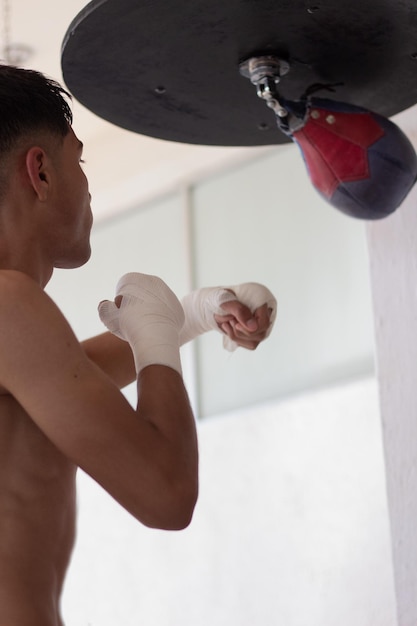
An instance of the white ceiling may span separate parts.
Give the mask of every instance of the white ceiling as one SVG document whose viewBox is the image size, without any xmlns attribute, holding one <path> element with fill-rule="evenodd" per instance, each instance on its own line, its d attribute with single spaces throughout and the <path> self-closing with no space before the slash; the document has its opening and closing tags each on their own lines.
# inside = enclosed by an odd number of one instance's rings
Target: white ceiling
<svg viewBox="0 0 417 626">
<path fill-rule="evenodd" d="M 97 117 L 74 100 L 73 105 L 75 132 L 85 144 L 85 156 L 96 218 L 101 218 L 188 182 L 194 180 L 208 171 L 239 159 L 252 157 L 266 148 L 223 148 L 189 145 L 167 142 L 134 134 L 114 126 Z M 61 45 L 68 26 L 81 9 L 88 3 L 84 0 L 0 0 L 0 46 L 4 45 L 5 6 L 9 5 L 10 43 L 28 45 L 33 51 L 33 55 L 23 65 L 43 72 L 63 83 L 60 61 Z"/>
<path fill-rule="evenodd" d="M 62 41 L 68 26 L 77 13 L 88 3 L 84 0 L 39 0 L 35 2 L 31 0 L 0 0 L 0 9 L 1 23 L 0 38 L 3 47 L 5 38 L 4 27 L 5 20 L 4 7 L 6 2 L 9 7 L 10 40 L 12 44 L 22 44 L 29 47 L 33 50 L 33 54 L 24 65 L 43 72 L 62 82 L 62 74 L 60 64 L 60 52 Z M 84 110 L 80 111 L 76 104 L 75 109 L 77 117 L 77 126 L 88 139 L 103 128 L 102 122 L 92 114 Z"/>
</svg>

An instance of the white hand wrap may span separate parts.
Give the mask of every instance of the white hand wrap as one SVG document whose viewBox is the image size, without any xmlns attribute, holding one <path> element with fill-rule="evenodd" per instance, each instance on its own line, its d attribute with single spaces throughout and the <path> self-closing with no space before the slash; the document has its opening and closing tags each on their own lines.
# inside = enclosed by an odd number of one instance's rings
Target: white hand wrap
<svg viewBox="0 0 417 626">
<path fill-rule="evenodd" d="M 182 374 L 179 350 L 179 334 L 184 322 L 184 313 L 181 305 L 176 296 L 162 280 L 154 276 L 137 273 L 130 273 L 123 276 L 119 281 L 116 288 L 116 296 L 123 296 L 119 309 L 113 301 L 105 301 L 99 304 L 99 316 L 102 321 L 113 334 L 128 342 L 131 347 L 135 361 L 136 371 L 139 372 L 148 365 L 154 364 L 167 365 Z"/>
<path fill-rule="evenodd" d="M 271 310 L 270 323 L 266 336 L 270 334 L 276 317 L 277 309 L 277 301 L 269 289 L 259 283 L 245 283 L 240 285 L 228 287 L 201 288 L 187 295 L 181 302 L 185 315 L 185 322 L 180 332 L 180 345 L 181 345 L 212 329 L 222 332 L 214 319 L 214 315 L 224 315 L 227 313 L 220 307 L 224 303 L 233 300 L 237 300 L 248 307 L 253 312 L 266 303 Z M 223 345 L 226 350 L 234 351 L 239 345 L 224 334 L 223 339 Z"/>
</svg>

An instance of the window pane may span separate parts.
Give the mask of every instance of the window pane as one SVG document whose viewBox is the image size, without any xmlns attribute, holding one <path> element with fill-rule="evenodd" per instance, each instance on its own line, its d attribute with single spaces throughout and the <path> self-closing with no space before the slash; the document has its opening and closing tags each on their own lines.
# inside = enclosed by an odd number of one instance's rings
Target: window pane
<svg viewBox="0 0 417 626">
<path fill-rule="evenodd" d="M 215 343 L 209 335 L 199 339 L 200 414 L 208 415 L 348 378 L 371 373 L 373 369 L 373 334 L 367 254 L 364 223 L 341 214 L 321 199 L 310 183 L 297 147 L 290 145 L 275 149 L 257 160 L 197 185 L 193 193 L 195 241 L 195 273 L 198 285 L 235 284 L 248 281 L 265 283 L 278 298 L 278 319 L 271 338 L 254 353 L 240 349 L 231 355 L 222 349 L 220 336 Z"/>
</svg>

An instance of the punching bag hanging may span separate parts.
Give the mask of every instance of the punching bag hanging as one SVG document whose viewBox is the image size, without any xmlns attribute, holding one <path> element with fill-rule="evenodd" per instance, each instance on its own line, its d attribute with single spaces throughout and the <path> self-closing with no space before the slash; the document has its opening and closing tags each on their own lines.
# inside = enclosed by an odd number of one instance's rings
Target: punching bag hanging
<svg viewBox="0 0 417 626">
<path fill-rule="evenodd" d="M 316 98 L 311 95 L 321 89 L 333 90 L 336 85 L 312 85 L 300 100 L 294 101 L 285 98 L 278 94 L 277 85 L 290 68 L 289 63 L 271 54 L 250 58 L 240 64 L 240 72 L 256 86 L 258 94 L 275 113 L 278 127 L 300 147 L 312 184 L 325 200 L 341 211 L 351 216 L 367 220 L 383 218 L 397 209 L 417 180 L 417 156 L 411 143 L 399 127 L 385 117 L 360 107 L 327 99 Z"/>
<path fill-rule="evenodd" d="M 289 112 L 289 124 L 283 118 L 277 117 L 279 127 L 298 145 L 302 153 L 312 184 L 325 200 L 341 211 L 351 216 L 368 220 L 383 218 L 393 212 L 402 202 L 416 181 L 417 173 L 417 156 L 410 141 L 397 125 L 382 116 L 359 107 L 319 98 L 308 98 L 304 101 L 293 103 L 280 99 L 280 104 Z"/>
</svg>

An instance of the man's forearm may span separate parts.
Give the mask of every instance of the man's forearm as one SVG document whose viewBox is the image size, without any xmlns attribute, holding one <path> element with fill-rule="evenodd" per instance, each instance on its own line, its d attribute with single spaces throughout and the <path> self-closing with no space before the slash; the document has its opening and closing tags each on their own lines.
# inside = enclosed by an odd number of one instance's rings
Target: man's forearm
<svg viewBox="0 0 417 626">
<path fill-rule="evenodd" d="M 249 305 L 251 311 L 260 310 L 262 304 L 266 303 L 269 312 L 263 321 L 257 316 L 259 328 L 251 333 L 249 337 L 240 338 L 236 336 L 232 340 L 225 336 L 224 344 L 227 349 L 233 349 L 239 345 L 253 349 L 257 344 L 268 336 L 272 328 L 276 314 L 276 300 L 267 288 L 257 283 L 247 283 L 231 288 L 216 287 L 198 289 L 181 300 L 185 315 L 185 322 L 179 333 L 179 343 L 182 345 L 201 334 L 212 329 L 220 330 L 213 315 L 220 313 L 225 304 L 235 301 Z M 108 332 L 85 341 L 82 344 L 89 358 L 105 372 L 120 389 L 135 381 L 136 375 L 134 360 L 129 344 L 112 333 Z M 242 318 L 235 318 L 242 324 Z"/>
<path fill-rule="evenodd" d="M 110 377 L 120 390 L 136 380 L 136 374 L 133 356 L 131 349 L 128 343 L 109 332 L 106 332 L 82 342 L 82 346 L 88 357 L 103 371 Z"/>
</svg>

